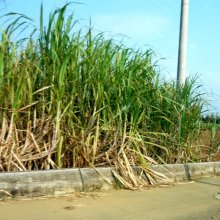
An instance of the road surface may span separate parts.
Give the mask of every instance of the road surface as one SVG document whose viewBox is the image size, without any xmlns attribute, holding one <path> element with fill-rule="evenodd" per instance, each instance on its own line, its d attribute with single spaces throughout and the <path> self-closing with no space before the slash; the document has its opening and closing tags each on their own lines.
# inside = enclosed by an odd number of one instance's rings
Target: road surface
<svg viewBox="0 0 220 220">
<path fill-rule="evenodd" d="M 220 220 L 220 177 L 213 177 L 215 178 L 202 179 L 193 182 L 177 184 L 173 186 L 160 187 L 154 188 L 144 191 L 139 191 L 119 190 L 104 192 L 81 193 L 59 198 L 46 198 L 27 200 L 8 200 L 0 202 L 0 220 L 85 220 L 114 220 L 112 219 L 127 220 L 184 220 L 188 219 L 191 220 Z"/>
</svg>

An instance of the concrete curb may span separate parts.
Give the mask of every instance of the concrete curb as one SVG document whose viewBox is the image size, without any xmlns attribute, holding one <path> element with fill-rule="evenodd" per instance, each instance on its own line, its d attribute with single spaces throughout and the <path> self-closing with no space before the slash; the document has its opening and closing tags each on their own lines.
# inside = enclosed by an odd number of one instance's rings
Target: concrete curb
<svg viewBox="0 0 220 220">
<path fill-rule="evenodd" d="M 167 177 L 173 182 L 183 181 L 188 180 L 194 180 L 200 178 L 214 176 L 220 175 L 220 162 L 205 162 L 203 163 L 195 163 L 177 164 L 157 165 L 152 166 L 153 170 L 154 170 L 163 174 Z"/>
<path fill-rule="evenodd" d="M 50 170 L 38 171 L 16 172 L 12 172 L 0 173 L 0 198 L 9 195 L 13 197 L 22 196 L 34 196 L 57 195 L 68 194 L 73 193 L 77 191 L 91 191 L 97 189 L 107 190 L 111 189 L 116 186 L 116 183 L 111 168 L 99 168 L 95 169 L 91 168 L 84 168 L 80 169 L 72 169 Z M 167 176 L 173 182 L 181 181 L 186 180 L 192 180 L 203 177 L 208 177 L 213 176 L 220 175 L 220 162 L 210 162 L 206 163 L 194 163 L 180 164 L 158 165 L 154 165 L 150 168 L 153 170 L 161 173 Z M 164 183 L 164 180 L 157 181 L 159 184 Z"/>
</svg>

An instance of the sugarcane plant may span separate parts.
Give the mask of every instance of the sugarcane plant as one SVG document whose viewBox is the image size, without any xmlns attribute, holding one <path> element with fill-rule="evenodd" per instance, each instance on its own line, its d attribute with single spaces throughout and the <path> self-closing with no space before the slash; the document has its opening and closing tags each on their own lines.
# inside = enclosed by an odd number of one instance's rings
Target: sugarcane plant
<svg viewBox="0 0 220 220">
<path fill-rule="evenodd" d="M 86 33 L 76 28 L 76 22 L 73 15 L 67 16 L 66 12 L 70 4 L 66 5 L 50 14 L 48 24 L 44 24 L 43 6 L 41 6 L 39 27 L 35 27 L 31 19 L 23 15 L 15 13 L 10 13 L 2 17 L 4 24 L 1 29 L 0 56 L 0 171 L 16 171 L 78 167 L 112 166 L 120 183 L 129 188 L 136 188 L 150 183 L 155 184 L 157 178 L 165 178 L 161 174 L 151 171 L 150 164 L 192 161 L 192 146 L 198 134 L 200 125 L 200 116 L 203 106 L 203 97 L 197 84 L 196 78 L 187 79 L 186 83 L 177 90 L 175 82 L 168 82 L 161 77 L 157 67 L 153 62 L 154 52 L 150 49 L 144 52 L 127 47 L 113 39 L 105 39 L 102 33 L 94 35 L 92 27 L 88 28 Z M 27 28 L 31 29 L 29 37 L 17 39 L 16 35 L 24 36 L 23 29 Z M 142 172 L 135 172 L 133 167 L 139 167 Z M 141 178 L 144 174 L 145 178 Z"/>
</svg>

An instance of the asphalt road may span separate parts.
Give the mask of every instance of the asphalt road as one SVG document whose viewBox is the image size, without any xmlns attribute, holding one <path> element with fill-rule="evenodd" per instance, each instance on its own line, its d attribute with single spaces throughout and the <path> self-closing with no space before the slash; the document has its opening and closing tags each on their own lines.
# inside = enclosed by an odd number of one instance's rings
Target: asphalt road
<svg viewBox="0 0 220 220">
<path fill-rule="evenodd" d="M 30 200 L 9 200 L 0 202 L 0 220 L 84 220 L 110 220 L 114 219 L 125 220 L 177 220 L 184 220 L 188 219 L 193 220 L 220 220 L 220 177 L 213 177 L 215 178 L 203 179 L 193 182 L 177 184 L 174 186 L 170 186 L 154 188 L 144 191 L 137 191 L 121 190 L 105 192 L 80 193 L 66 197 L 58 198 L 45 198 Z"/>
</svg>

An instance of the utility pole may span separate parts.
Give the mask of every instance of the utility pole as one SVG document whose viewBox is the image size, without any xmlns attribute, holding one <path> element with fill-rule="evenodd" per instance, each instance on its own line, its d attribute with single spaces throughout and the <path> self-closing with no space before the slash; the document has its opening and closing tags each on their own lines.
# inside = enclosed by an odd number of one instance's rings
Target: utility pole
<svg viewBox="0 0 220 220">
<path fill-rule="evenodd" d="M 183 85 L 185 82 L 186 61 L 187 40 L 188 21 L 188 10 L 189 0 L 180 0 L 182 1 L 181 6 L 181 12 L 180 23 L 179 42 L 178 62 L 177 73 L 177 86 Z"/>
</svg>

